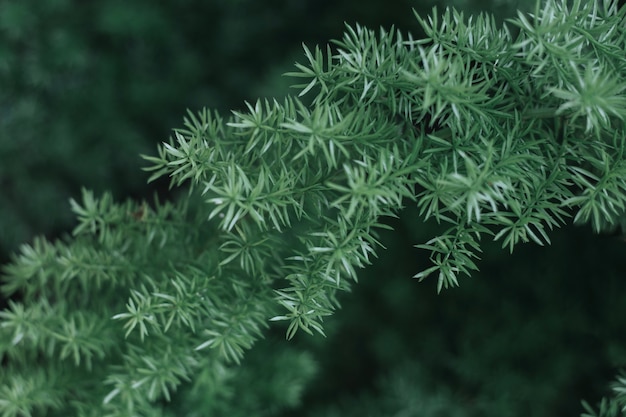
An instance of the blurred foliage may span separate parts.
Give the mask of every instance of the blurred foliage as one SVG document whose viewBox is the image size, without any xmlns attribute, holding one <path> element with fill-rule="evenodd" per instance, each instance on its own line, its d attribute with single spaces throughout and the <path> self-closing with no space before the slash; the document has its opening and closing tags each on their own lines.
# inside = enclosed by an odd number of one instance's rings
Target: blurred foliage
<svg viewBox="0 0 626 417">
<path fill-rule="evenodd" d="M 181 396 L 175 397 L 172 407 L 178 416 L 198 417 L 209 416 L 250 417 L 277 416 L 299 405 L 304 390 L 310 383 L 317 370 L 317 364 L 310 353 L 290 347 L 285 347 L 283 343 L 272 341 L 262 341 L 252 349 L 241 366 L 229 368 L 225 367 L 206 369 L 192 382 L 192 390 L 184 390 Z M 211 380 L 220 379 L 215 377 L 215 371 L 224 375 L 217 384 Z"/>
</svg>

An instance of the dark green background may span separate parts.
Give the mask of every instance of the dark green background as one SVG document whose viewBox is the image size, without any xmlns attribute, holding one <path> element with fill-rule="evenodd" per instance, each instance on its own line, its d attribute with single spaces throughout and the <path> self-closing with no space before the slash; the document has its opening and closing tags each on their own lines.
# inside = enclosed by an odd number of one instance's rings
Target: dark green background
<svg viewBox="0 0 626 417">
<path fill-rule="evenodd" d="M 323 44 L 342 35 L 344 22 L 398 28 L 420 33 L 410 9 L 428 14 L 435 1 L 228 0 L 136 1 L 30 0 L 0 0 L 0 261 L 6 262 L 9 253 L 38 233 L 54 238 L 70 229 L 73 221 L 67 199 L 79 196 L 81 186 L 97 191 L 112 190 L 117 199 L 150 197 L 155 191 L 166 192 L 163 182 L 147 186 L 139 153 L 154 154 L 156 143 L 166 139 L 171 129 L 180 126 L 185 111 L 209 106 L 224 112 L 242 108 L 243 101 L 288 94 L 291 81 L 280 76 L 303 58 L 301 44 Z M 581 398 L 596 402 L 625 359 L 624 320 L 626 310 L 624 280 L 626 244 L 616 237 L 592 235 L 585 227 L 570 227 L 555 233 L 551 248 L 523 245 L 512 256 L 487 242 L 480 273 L 461 281 L 461 287 L 436 295 L 434 280 L 419 283 L 410 277 L 425 267 L 426 254 L 411 247 L 436 234 L 436 227 L 415 222 L 417 215 L 409 207 L 394 224 L 397 232 L 381 234 L 387 249 L 362 276 L 353 293 L 342 296 L 344 308 L 326 322 L 329 338 L 300 336 L 290 344 L 311 352 L 319 371 L 307 390 L 302 407 L 293 411 L 293 416 L 550 416 L 579 415 Z M 512 16 L 517 2 L 458 1 L 454 3 L 468 11 L 493 9 L 500 19 Z M 283 328 L 276 327 L 258 349 L 283 338 Z"/>
</svg>

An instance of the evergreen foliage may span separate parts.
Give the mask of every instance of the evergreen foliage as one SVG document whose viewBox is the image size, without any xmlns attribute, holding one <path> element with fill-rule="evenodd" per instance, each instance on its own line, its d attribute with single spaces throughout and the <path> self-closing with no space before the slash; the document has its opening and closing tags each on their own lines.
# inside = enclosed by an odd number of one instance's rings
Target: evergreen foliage
<svg viewBox="0 0 626 417">
<path fill-rule="evenodd" d="M 98 193 L 109 190 L 118 198 L 129 196 L 138 199 L 152 193 L 136 170 L 141 164 L 140 153 L 150 152 L 179 122 L 186 108 L 217 107 L 222 113 L 239 106 L 243 100 L 269 94 L 282 95 L 288 92 L 288 80 L 280 76 L 301 51 L 301 42 L 314 43 L 324 41 L 341 33 L 343 20 L 354 20 L 351 14 L 345 14 L 338 20 L 330 19 L 337 2 L 279 0 L 265 1 L 248 0 L 222 1 L 185 0 L 176 2 L 105 0 L 87 3 L 81 0 L 9 0 L 0 3 L 0 187 L 0 262 L 4 263 L 21 242 L 31 240 L 36 233 L 54 237 L 72 228 L 74 218 L 66 208 L 68 199 L 79 194 L 81 186 L 87 185 Z M 399 3 L 394 7 L 370 0 L 342 0 L 341 8 L 360 9 L 359 21 L 373 21 L 372 16 L 378 17 L 377 24 L 412 22 L 409 0 Z"/>
<path fill-rule="evenodd" d="M 459 285 L 459 278 L 476 271 L 484 240 L 491 239 L 510 251 L 522 242 L 550 243 L 550 231 L 568 222 L 589 223 L 596 233 L 620 226 L 626 203 L 626 164 L 623 153 L 626 112 L 626 9 L 609 0 L 593 2 L 550 0 L 510 21 L 518 35 L 485 14 L 467 18 L 451 8 L 426 18 L 416 16 L 427 37 L 417 40 L 401 31 L 347 26 L 344 38 L 325 48 L 304 48 L 306 60 L 288 75 L 298 80 L 299 96 L 276 100 L 259 100 L 225 118 L 212 110 L 190 113 L 154 156 L 145 156 L 152 180 L 168 176 L 173 187 L 189 187 L 188 195 L 174 202 L 115 202 L 110 193 L 97 198 L 88 190 L 70 204 L 79 221 L 72 238 L 51 242 L 41 239 L 24 245 L 4 269 L 3 293 L 14 298 L 0 315 L 0 352 L 6 364 L 1 371 L 0 410 L 3 416 L 40 415 L 120 416 L 219 415 L 270 415 L 297 404 L 301 388 L 314 374 L 315 366 L 307 354 L 291 352 L 258 356 L 274 376 L 266 390 L 239 397 L 223 390 L 254 379 L 254 355 L 243 356 L 266 332 L 271 321 L 284 322 L 289 340 L 299 331 L 324 334 L 323 320 L 339 308 L 338 294 L 350 290 L 361 269 L 370 264 L 382 246 L 378 234 L 408 206 L 418 209 L 411 223 L 435 222 L 439 228 L 434 238 L 416 245 L 430 254 L 431 265 L 419 264 L 416 279 L 435 278 L 438 291 Z M 436 413 L 438 403 L 431 396 L 422 412 Z M 599 415 L 617 415 L 616 406 L 601 405 Z M 616 385 L 618 406 L 623 386 Z"/>
</svg>

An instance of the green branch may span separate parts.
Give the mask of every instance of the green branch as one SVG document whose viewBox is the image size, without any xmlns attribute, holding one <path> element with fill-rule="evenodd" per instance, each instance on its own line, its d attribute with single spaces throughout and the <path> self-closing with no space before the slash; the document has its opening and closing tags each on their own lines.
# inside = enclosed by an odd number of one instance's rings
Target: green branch
<svg viewBox="0 0 626 417">
<path fill-rule="evenodd" d="M 329 48 L 304 49 L 305 62 L 288 75 L 301 81 L 298 96 L 282 101 L 261 100 L 226 118 L 208 110 L 190 114 L 153 156 L 145 156 L 151 181 L 168 176 L 173 187 L 189 186 L 189 192 L 176 203 L 114 203 L 109 193 L 98 199 L 86 190 L 82 202 L 70 202 L 79 222 L 72 237 L 52 244 L 42 239 L 24 247 L 3 270 L 3 293 L 22 297 L 0 313 L 0 355 L 10 364 L 0 372 L 0 415 L 8 417 L 27 415 L 161 415 L 161 402 L 174 401 L 176 389 L 193 403 L 219 404 L 225 397 L 218 391 L 272 321 L 284 322 L 288 339 L 299 331 L 324 334 L 323 320 L 339 309 L 338 292 L 350 290 L 360 272 L 382 248 L 377 235 L 388 217 L 402 216 L 405 206 L 418 207 L 417 225 L 431 220 L 447 224 L 444 232 L 417 247 L 430 252 L 431 265 L 414 275 L 421 280 L 435 272 L 438 290 L 460 285 L 458 277 L 477 271 L 484 239 L 493 238 L 511 251 L 522 242 L 549 243 L 549 231 L 573 216 L 575 222 L 590 222 L 596 232 L 617 225 L 626 208 L 626 165 L 624 161 L 626 65 L 625 11 L 612 2 L 548 1 L 530 17 L 522 14 L 509 22 L 521 29 L 516 39 L 487 14 L 470 19 L 451 9 L 418 20 L 427 36 L 422 41 L 396 31 L 348 27 L 345 36 Z"/>
</svg>

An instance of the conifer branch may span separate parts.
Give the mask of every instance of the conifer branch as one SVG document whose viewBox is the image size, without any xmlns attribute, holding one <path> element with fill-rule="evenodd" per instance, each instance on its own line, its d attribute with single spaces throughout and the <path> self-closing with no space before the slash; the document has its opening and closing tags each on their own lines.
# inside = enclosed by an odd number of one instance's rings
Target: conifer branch
<svg viewBox="0 0 626 417">
<path fill-rule="evenodd" d="M 387 217 L 399 216 L 409 204 L 420 209 L 416 222 L 434 221 L 446 224 L 446 231 L 417 246 L 430 252 L 431 265 L 414 275 L 421 280 L 436 273 L 439 290 L 459 285 L 459 276 L 478 270 L 482 239 L 493 238 L 511 251 L 521 242 L 550 243 L 549 231 L 573 217 L 575 222 L 590 222 L 596 232 L 618 223 L 626 208 L 626 166 L 624 162 L 626 67 L 626 10 L 613 1 L 592 2 L 547 0 L 530 15 L 522 14 L 508 22 L 519 29 L 517 37 L 486 14 L 468 18 L 451 9 L 418 20 L 427 37 L 420 40 L 394 30 L 347 27 L 344 38 L 325 48 L 304 48 L 305 62 L 288 75 L 301 81 L 299 95 L 282 101 L 260 100 L 226 118 L 208 110 L 187 114 L 182 127 L 157 149 L 157 156 L 146 156 L 151 181 L 168 176 L 172 186 L 190 186 L 189 196 L 175 203 L 115 203 L 108 193 L 99 198 L 85 190 L 81 202 L 70 202 L 78 220 L 73 237 L 54 243 L 39 239 L 24 247 L 3 270 L 2 292 L 23 297 L 0 313 L 0 355 L 11 363 L 1 371 L 0 410 L 3 416 L 33 415 L 161 415 L 156 402 L 172 400 L 174 392 L 192 385 L 199 390 L 219 384 L 261 336 L 270 321 L 287 321 L 287 338 L 299 331 L 324 333 L 323 320 L 338 309 L 337 292 L 347 291 L 382 246 L 376 235 Z"/>
</svg>

